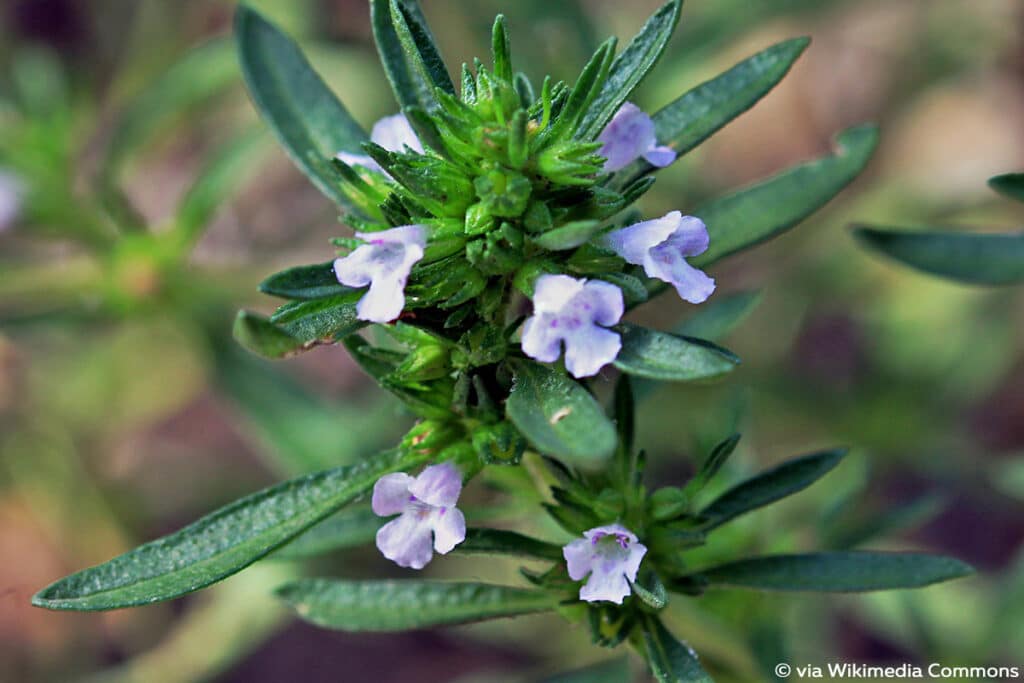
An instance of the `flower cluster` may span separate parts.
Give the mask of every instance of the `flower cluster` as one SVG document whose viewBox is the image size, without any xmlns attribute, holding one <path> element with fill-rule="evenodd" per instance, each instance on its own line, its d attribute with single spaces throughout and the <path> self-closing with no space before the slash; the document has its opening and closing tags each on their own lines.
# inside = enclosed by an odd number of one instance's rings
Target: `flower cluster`
<svg viewBox="0 0 1024 683">
<path fill-rule="evenodd" d="M 528 356 L 544 362 L 556 362 L 564 351 L 566 369 L 577 378 L 592 376 L 617 358 L 621 345 L 618 333 L 609 328 L 619 323 L 625 308 L 620 287 L 600 279 L 577 278 L 567 274 L 540 274 L 533 282 L 533 314 L 522 326 L 521 349 Z M 710 237 L 701 219 L 674 211 L 659 219 L 635 223 L 593 238 L 592 245 L 607 249 L 628 264 L 642 267 L 647 276 L 672 285 L 683 300 L 696 304 L 705 301 L 715 289 L 715 281 L 685 260 L 707 250 Z M 414 266 L 423 259 L 428 234 L 439 231 L 436 217 L 416 225 L 405 225 L 376 232 L 360 232 L 355 236 L 363 242 L 348 255 L 336 260 L 334 269 L 340 283 L 354 288 L 370 286 L 358 306 L 359 319 L 383 324 L 399 317 L 406 306 L 404 288 Z M 652 118 L 627 101 L 598 136 L 600 158 L 604 158 L 603 171 L 614 173 L 643 158 L 654 166 L 666 166 L 676 159 L 671 148 L 657 145 Z M 338 152 L 337 160 L 380 176 L 377 182 L 395 179 L 377 161 L 394 161 L 394 156 L 427 158 L 423 145 L 405 116 L 400 114 L 380 119 L 373 127 L 369 155 Z M 510 177 L 499 170 L 476 179 L 474 186 L 483 201 L 496 194 L 490 212 L 499 216 L 517 203 L 524 212 L 528 204 L 513 195 L 529 196 L 530 188 L 516 190 L 524 177 Z M 485 221 L 483 217 L 466 213 L 467 230 L 473 220 Z M 489 234 L 480 250 L 487 250 L 492 238 Z M 508 229 L 505 223 L 496 232 Z"/>
</svg>

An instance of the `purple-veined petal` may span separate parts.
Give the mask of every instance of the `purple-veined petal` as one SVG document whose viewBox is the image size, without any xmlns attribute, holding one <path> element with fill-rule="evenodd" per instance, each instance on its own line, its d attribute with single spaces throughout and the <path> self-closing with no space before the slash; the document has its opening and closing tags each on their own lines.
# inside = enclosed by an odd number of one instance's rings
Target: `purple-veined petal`
<svg viewBox="0 0 1024 683">
<path fill-rule="evenodd" d="M 558 318 L 551 314 L 542 314 L 528 318 L 524 324 L 521 341 L 522 350 L 528 356 L 542 362 L 553 362 L 557 360 L 561 352 L 561 332 L 558 328 Z"/>
<path fill-rule="evenodd" d="M 588 377 L 597 374 L 601 368 L 615 360 L 621 348 L 621 339 L 619 334 L 606 329 L 595 326 L 591 326 L 566 334 L 565 339 L 566 348 L 565 357 L 566 369 L 576 378 Z"/>
<path fill-rule="evenodd" d="M 534 287 L 534 293 L 532 299 L 535 313 L 558 313 L 576 296 L 582 291 L 586 281 L 560 274 L 555 275 L 545 274 L 537 278 Z"/>
<path fill-rule="evenodd" d="M 667 241 L 651 250 L 644 264 L 645 272 L 650 276 L 672 284 L 681 298 L 693 304 L 703 303 L 715 290 L 715 281 L 700 270 L 688 264 L 678 248 Z"/>
<path fill-rule="evenodd" d="M 605 326 L 615 325 L 620 321 L 624 313 L 624 299 L 621 289 L 617 286 L 601 280 L 589 280 L 577 296 L 579 305 L 593 322 Z"/>
<path fill-rule="evenodd" d="M 649 250 L 669 238 L 678 228 L 682 219 L 680 211 L 673 211 L 661 218 L 640 222 L 613 232 L 604 237 L 605 244 L 628 262 L 635 265 L 643 265 Z"/>
<path fill-rule="evenodd" d="M 374 513 L 380 516 L 388 516 L 401 513 L 410 501 L 409 487 L 415 479 L 406 473 L 392 473 L 381 477 L 374 486 L 371 505 Z"/>
<path fill-rule="evenodd" d="M 450 463 L 442 463 L 442 464 L 426 467 L 409 487 L 409 492 L 419 500 L 433 507 L 452 507 L 456 504 L 462 488 L 462 476 L 458 469 Z"/>
<path fill-rule="evenodd" d="M 563 547 L 563 556 L 566 561 L 568 574 L 572 580 L 577 581 L 583 580 L 591 570 L 592 563 L 594 560 L 594 550 L 593 545 L 589 539 L 577 539 Z"/>
<path fill-rule="evenodd" d="M 593 528 L 584 532 L 584 537 L 589 540 L 599 539 L 611 535 L 624 536 L 629 543 L 637 543 L 638 537 L 622 524 L 616 523 L 611 524 Z"/>
<path fill-rule="evenodd" d="M 379 529 L 376 536 L 376 545 L 385 557 L 402 567 L 421 569 L 432 560 L 432 521 L 430 515 L 420 515 L 413 509 L 409 509 L 400 516 Z"/>
<path fill-rule="evenodd" d="M 654 124 L 650 117 L 634 104 L 626 102 L 619 110 L 596 140 L 603 145 L 597 153 L 607 159 L 604 168 L 605 172 L 614 172 L 627 166 L 656 145 Z"/>
<path fill-rule="evenodd" d="M 644 159 L 657 168 L 663 168 L 669 166 L 676 160 L 677 156 L 676 152 L 672 148 L 665 146 L 657 146 L 648 150 L 642 155 Z"/>
<path fill-rule="evenodd" d="M 352 287 L 371 286 L 357 305 L 358 319 L 385 324 L 400 315 L 405 303 L 404 288 L 413 265 L 423 258 L 426 236 L 424 229 L 416 224 L 374 233 L 357 233 L 358 237 L 368 241 L 347 256 L 336 260 L 334 264 L 334 271 L 340 283 Z"/>
<path fill-rule="evenodd" d="M 602 573 L 594 570 L 586 583 L 581 587 L 579 595 L 581 600 L 590 602 L 597 601 L 609 601 L 618 604 L 622 604 L 624 598 L 631 594 L 631 588 L 622 572 Z"/>
<path fill-rule="evenodd" d="M 459 509 L 452 507 L 443 507 L 437 510 L 433 527 L 435 551 L 445 555 L 465 540 L 466 532 L 466 524 L 464 514 Z"/>
<path fill-rule="evenodd" d="M 622 570 L 627 579 L 631 582 L 635 582 L 643 558 L 647 552 L 647 548 L 642 544 L 634 542 L 628 548 L 628 554 L 622 566 Z"/>
</svg>

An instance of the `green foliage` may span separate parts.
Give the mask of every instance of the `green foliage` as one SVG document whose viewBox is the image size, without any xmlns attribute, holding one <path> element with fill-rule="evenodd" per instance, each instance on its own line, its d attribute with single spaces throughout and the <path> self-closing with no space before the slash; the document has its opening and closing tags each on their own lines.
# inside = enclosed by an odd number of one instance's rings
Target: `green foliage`
<svg viewBox="0 0 1024 683">
<path fill-rule="evenodd" d="M 684 580 L 696 579 L 710 587 L 735 587 L 762 590 L 797 591 L 858 592 L 921 587 L 970 575 L 974 569 L 954 558 L 914 553 L 852 552 L 831 552 L 800 555 L 784 555 L 748 558 L 700 571 Z"/>
<path fill-rule="evenodd" d="M 694 211 L 706 222 L 711 239 L 709 249 L 694 260 L 697 264 L 706 265 L 765 241 L 792 227 L 823 206 L 858 176 L 867 163 L 877 143 L 877 130 L 872 126 L 862 126 L 845 131 L 837 137 L 838 150 L 835 154 L 794 167 L 768 180 L 715 201 Z"/>
<path fill-rule="evenodd" d="M 611 456 L 616 444 L 615 430 L 594 398 L 578 384 L 559 373 L 529 361 L 518 361 L 513 366 L 515 383 L 507 401 L 506 409 L 508 417 L 531 443 L 542 452 L 561 458 L 571 464 L 592 468 L 599 466 L 601 462 Z"/>
<path fill-rule="evenodd" d="M 989 186 L 994 190 L 1010 198 L 1024 202 L 1024 173 L 1009 173 L 990 178 L 988 182 Z"/>
<path fill-rule="evenodd" d="M 359 152 L 358 145 L 367 135 L 328 88 L 293 42 L 278 29 L 245 4 L 240 4 L 236 12 L 235 29 L 242 72 L 254 103 L 298 168 L 329 198 L 341 206 L 350 207 L 351 202 L 336 185 L 328 160 L 341 150 Z"/>
<path fill-rule="evenodd" d="M 646 619 L 643 625 L 642 638 L 643 651 L 654 675 L 658 683 L 711 683 L 711 678 L 703 669 L 695 652 L 687 645 L 677 640 L 656 617 L 651 616 Z"/>
<path fill-rule="evenodd" d="M 318 579 L 303 579 L 282 586 L 277 592 L 302 618 L 324 627 L 347 631 L 387 632 L 456 624 L 551 610 L 556 606 L 550 595 L 540 591 L 477 583 L 447 583 L 423 581 L 349 581 Z"/>
<path fill-rule="evenodd" d="M 615 366 L 626 373 L 635 376 L 665 381 L 688 381 L 712 378 L 730 372 L 739 362 L 738 358 L 726 350 L 699 339 L 681 337 L 633 325 L 622 325 L 622 349 L 614 362 Z"/>
<path fill-rule="evenodd" d="M 396 450 L 355 465 L 336 468 L 283 483 L 237 501 L 170 535 L 143 545 L 102 565 L 81 571 L 46 587 L 33 597 L 33 605 L 50 609 L 83 611 L 106 610 L 152 603 L 177 597 L 205 587 L 237 572 L 269 553 L 348 503 L 371 487 L 381 475 L 415 466 L 429 457 L 429 453 Z"/>
<path fill-rule="evenodd" d="M 787 461 L 726 491 L 701 510 L 701 516 L 707 519 L 711 528 L 719 526 L 739 516 L 793 494 L 807 487 L 832 470 L 846 455 L 846 450 L 832 450 L 813 454 Z"/>
<path fill-rule="evenodd" d="M 978 234 L 932 231 L 917 231 L 913 232 L 863 227 L 854 232 L 860 242 L 872 250 L 920 271 L 964 283 L 982 285 L 1010 285 L 1024 282 L 1024 234 Z"/>
</svg>

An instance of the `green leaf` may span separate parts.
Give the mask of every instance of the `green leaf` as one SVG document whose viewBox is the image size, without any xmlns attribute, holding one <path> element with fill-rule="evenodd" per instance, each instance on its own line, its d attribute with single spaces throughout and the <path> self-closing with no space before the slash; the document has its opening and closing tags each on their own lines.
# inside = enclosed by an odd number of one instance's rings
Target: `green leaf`
<svg viewBox="0 0 1024 683">
<path fill-rule="evenodd" d="M 77 573 L 53 583 L 33 597 L 33 605 L 50 609 L 85 611 L 107 610 L 146 604 L 174 598 L 205 587 L 237 572 L 266 555 L 365 492 L 384 474 L 407 469 L 425 461 L 430 456 L 417 452 L 391 451 L 356 465 L 336 468 L 279 484 L 239 500 L 166 537 L 147 543 L 106 563 Z"/>
<path fill-rule="evenodd" d="M 417 2 L 406 0 L 371 0 L 371 18 L 375 39 L 382 63 L 397 100 L 403 108 L 411 108 L 432 112 L 439 107 L 434 92 L 435 87 L 454 95 L 455 90 Z M 415 128 L 416 121 L 409 119 Z"/>
<path fill-rule="evenodd" d="M 704 670 L 699 661 L 696 653 L 687 645 L 677 640 L 656 617 L 650 616 L 644 620 L 642 635 L 643 651 L 653 674 L 658 683 L 712 683 L 712 679 Z"/>
<path fill-rule="evenodd" d="M 713 529 L 741 515 L 796 493 L 810 485 L 833 469 L 847 453 L 844 449 L 821 452 L 789 460 L 746 481 L 724 492 L 700 512 L 700 516 L 708 518 L 708 529 Z"/>
<path fill-rule="evenodd" d="M 596 220 L 583 220 L 568 223 L 557 228 L 553 229 L 533 238 L 534 243 L 547 250 L 558 251 L 573 249 L 587 242 L 601 230 L 601 222 Z"/>
<path fill-rule="evenodd" d="M 1024 281 L 1024 233 L 1002 234 L 978 234 L 932 231 L 903 231 L 860 227 L 854 232 L 860 242 L 871 249 L 917 270 L 961 282 L 982 285 L 1001 285 L 1016 284 Z"/>
<path fill-rule="evenodd" d="M 192 246 L 212 220 L 218 210 L 238 187 L 260 166 L 259 161 L 266 148 L 264 132 L 259 131 L 240 135 L 223 147 L 206 166 L 188 190 L 178 208 L 173 227 L 168 236 L 183 249 Z"/>
<path fill-rule="evenodd" d="M 331 200 L 343 207 L 352 208 L 352 203 L 341 190 L 329 162 L 340 151 L 361 153 L 360 143 L 368 138 L 366 134 L 314 70 L 295 43 L 276 27 L 245 4 L 240 4 L 235 14 L 235 32 L 243 75 L 255 106 L 274 132 L 297 167 Z"/>
<path fill-rule="evenodd" d="M 309 558 L 337 550 L 368 544 L 373 541 L 378 530 L 385 522 L 368 507 L 343 510 L 317 524 L 272 554 L 270 559 L 291 560 Z"/>
<path fill-rule="evenodd" d="M 291 302 L 282 306 L 270 317 L 270 321 L 292 336 L 306 343 L 337 341 L 364 327 L 367 323 L 357 318 L 356 302 L 363 295 L 363 290 L 351 290 L 343 294 L 315 300 Z"/>
<path fill-rule="evenodd" d="M 583 668 L 563 673 L 544 679 L 541 683 L 630 683 L 632 679 L 628 658 L 620 657 Z"/>
<path fill-rule="evenodd" d="M 836 153 L 792 168 L 770 179 L 717 200 L 692 212 L 705 222 L 710 236 L 710 245 L 707 251 L 692 260 L 694 265 L 706 266 L 724 257 L 759 244 L 794 226 L 823 206 L 850 183 L 863 170 L 877 143 L 877 129 L 873 126 L 862 126 L 846 130 L 837 138 L 838 148 Z"/>
<path fill-rule="evenodd" d="M 129 154 L 155 135 L 170 121 L 225 90 L 237 80 L 238 69 L 231 43 L 227 40 L 215 39 L 195 48 L 149 83 L 144 91 L 134 98 L 118 119 L 117 125 L 111 127 L 111 136 L 104 165 L 103 174 L 105 182 L 112 182 Z"/>
<path fill-rule="evenodd" d="M 776 44 L 742 61 L 724 73 L 694 88 L 660 110 L 653 117 L 658 143 L 670 146 L 681 156 L 695 147 L 736 117 L 749 109 L 778 83 L 809 44 L 810 38 L 800 37 Z M 645 170 L 653 168 L 648 165 Z"/>
<path fill-rule="evenodd" d="M 699 339 L 685 338 L 629 324 L 623 324 L 615 328 L 622 333 L 622 348 L 614 362 L 615 367 L 628 374 L 641 377 L 666 381 L 689 381 L 712 378 L 730 372 L 740 362 L 738 358 L 726 350 Z"/>
<path fill-rule="evenodd" d="M 497 529 L 472 528 L 467 529 L 465 541 L 455 548 L 459 552 L 523 555 L 543 559 L 558 561 L 563 559 L 561 547 L 511 531 Z"/>
<path fill-rule="evenodd" d="M 993 177 L 989 179 L 988 183 L 991 188 L 1007 197 L 1020 201 L 1024 201 L 1024 173 L 1010 173 Z"/>
<path fill-rule="evenodd" d="M 330 261 L 325 263 L 294 267 L 272 275 L 259 284 L 259 290 L 266 294 L 292 300 L 310 300 L 347 294 L 355 290 L 340 284 L 334 271 L 334 262 Z"/>
<path fill-rule="evenodd" d="M 598 466 L 613 453 L 616 445 L 616 431 L 596 400 L 579 384 L 563 374 L 529 361 L 512 361 L 511 365 L 514 377 L 512 392 L 506 403 L 507 416 L 530 442 L 542 453 L 562 459 L 571 464 L 586 467 Z"/>
<path fill-rule="evenodd" d="M 275 325 L 266 318 L 257 314 L 246 311 L 239 311 L 234 322 L 232 333 L 235 339 L 241 346 L 255 354 L 270 359 L 278 359 L 286 357 L 305 347 L 305 343 Z"/>
<path fill-rule="evenodd" d="M 762 296 L 759 291 L 744 291 L 717 297 L 700 307 L 695 314 L 677 327 L 673 332 L 680 335 L 712 341 L 717 341 L 725 337 L 749 315 L 761 302 Z"/>
<path fill-rule="evenodd" d="M 742 436 L 736 433 L 715 446 L 692 479 L 686 483 L 683 489 L 684 497 L 689 500 L 700 491 L 711 481 L 735 450 Z"/>
<path fill-rule="evenodd" d="M 611 65 L 608 78 L 598 95 L 588 108 L 580 125 L 577 137 L 590 140 L 598 135 L 661 57 L 678 23 L 682 0 L 670 0 L 653 14 L 630 43 Z"/>
<path fill-rule="evenodd" d="M 853 592 L 915 588 L 970 575 L 975 570 L 964 562 L 948 557 L 917 553 L 873 552 L 825 552 L 821 553 L 767 556 L 744 559 L 696 572 L 709 586 L 747 588 L 761 590 L 792 591 Z"/>
<path fill-rule="evenodd" d="M 442 625 L 451 625 L 550 610 L 556 606 L 556 599 L 541 591 L 477 583 L 449 583 L 425 581 L 347 581 L 320 579 L 306 579 L 293 582 L 278 589 L 277 594 L 293 607 L 302 618 L 323 627 L 347 631 L 391 632 Z"/>
</svg>

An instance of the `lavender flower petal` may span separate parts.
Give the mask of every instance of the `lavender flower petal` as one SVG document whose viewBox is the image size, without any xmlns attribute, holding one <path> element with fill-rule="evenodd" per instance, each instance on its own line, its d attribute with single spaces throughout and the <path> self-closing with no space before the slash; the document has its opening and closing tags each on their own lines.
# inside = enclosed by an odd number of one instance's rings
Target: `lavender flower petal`
<svg viewBox="0 0 1024 683">
<path fill-rule="evenodd" d="M 407 511 L 399 517 L 386 524 L 377 531 L 376 544 L 384 556 L 400 566 L 415 569 L 421 569 L 432 560 L 432 521 L 429 516 L 423 517 L 412 511 Z"/>
<path fill-rule="evenodd" d="M 410 475 L 403 473 L 393 473 L 381 477 L 374 486 L 371 505 L 373 512 L 379 516 L 389 516 L 403 512 L 409 500 L 410 493 L 409 487 L 415 480 Z"/>
<path fill-rule="evenodd" d="M 357 233 L 357 237 L 367 240 L 367 244 L 361 245 L 346 257 L 337 259 L 334 264 L 334 271 L 340 283 L 352 287 L 370 286 L 368 291 L 356 306 L 358 319 L 381 323 L 385 323 L 398 318 L 405 304 L 404 288 L 413 265 L 423 258 L 426 239 L 423 226 L 413 225 L 399 227 L 376 233 Z"/>
<path fill-rule="evenodd" d="M 456 504 L 462 489 L 462 476 L 458 469 L 450 463 L 443 464 L 426 467 L 409 487 L 409 492 L 419 500 L 433 507 L 450 507 Z"/>
<path fill-rule="evenodd" d="M 652 119 L 635 104 L 627 102 L 618 111 L 597 139 L 603 145 L 597 153 L 607 159 L 604 168 L 605 172 L 612 172 L 622 169 L 642 157 L 654 166 L 661 167 L 667 166 L 677 159 L 675 151 L 668 147 L 657 145 L 655 126 Z"/>
</svg>

